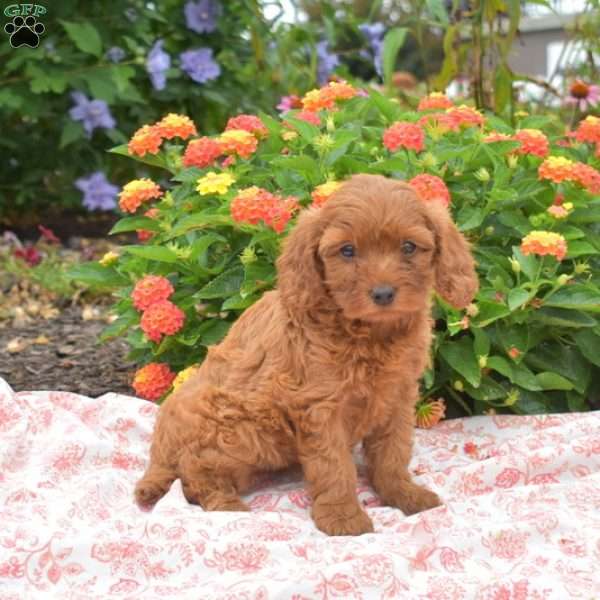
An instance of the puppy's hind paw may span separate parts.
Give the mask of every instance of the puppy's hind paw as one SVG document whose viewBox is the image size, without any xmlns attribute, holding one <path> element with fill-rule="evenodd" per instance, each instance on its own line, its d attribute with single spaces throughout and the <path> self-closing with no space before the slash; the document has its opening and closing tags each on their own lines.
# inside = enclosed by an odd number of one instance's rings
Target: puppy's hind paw
<svg viewBox="0 0 600 600">
<path fill-rule="evenodd" d="M 136 486 L 134 494 L 137 505 L 144 510 L 148 510 L 154 506 L 165 494 L 167 491 L 159 484 L 158 484 L 144 480 L 140 480 Z"/>
</svg>

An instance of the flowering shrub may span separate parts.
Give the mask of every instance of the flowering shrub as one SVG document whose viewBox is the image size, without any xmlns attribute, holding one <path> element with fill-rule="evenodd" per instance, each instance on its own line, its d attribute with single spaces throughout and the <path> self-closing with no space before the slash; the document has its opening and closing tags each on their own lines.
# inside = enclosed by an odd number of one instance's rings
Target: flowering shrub
<svg viewBox="0 0 600 600">
<path fill-rule="evenodd" d="M 419 103 L 423 110 L 408 111 L 377 92 L 364 93 L 345 83 L 334 83 L 308 93 L 299 106 L 276 119 L 264 115 L 236 117 L 221 135 L 166 139 L 151 153 L 153 162 L 171 174 L 170 189 L 150 194 L 151 182 L 124 185 L 125 211 L 136 210 L 116 224 L 114 232 L 151 231 L 144 243 L 124 246 L 118 259 L 81 267 L 76 274 L 82 279 L 109 282 L 117 289 L 116 319 L 104 336 L 127 335 L 133 358 L 143 365 L 134 382 L 138 393 L 152 399 L 168 389 L 167 365 L 176 373 L 201 361 L 208 346 L 221 340 L 240 313 L 276 284 L 274 264 L 282 241 L 300 211 L 326 203 L 339 184 L 354 173 L 377 173 L 411 182 L 423 202 L 443 202 L 471 243 L 478 265 L 481 292 L 465 311 L 456 311 L 437 299 L 434 309 L 435 322 L 434 363 L 424 378 L 420 420 L 426 426 L 442 415 L 443 402 L 426 403 L 441 397 L 477 414 L 490 408 L 528 413 L 584 409 L 600 373 L 599 281 L 600 207 L 596 150 L 600 128 L 595 121 L 584 121 L 573 134 L 566 136 L 561 124 L 543 116 L 522 118 L 516 131 L 493 114 L 484 115 L 468 107 L 450 106 L 448 99 L 437 94 Z M 130 143 L 113 151 L 144 160 Z M 312 110 L 315 120 L 298 119 L 299 111 Z M 147 388 L 149 379 L 156 369 L 156 387 Z M 160 122 L 144 130 L 150 136 Z"/>
</svg>

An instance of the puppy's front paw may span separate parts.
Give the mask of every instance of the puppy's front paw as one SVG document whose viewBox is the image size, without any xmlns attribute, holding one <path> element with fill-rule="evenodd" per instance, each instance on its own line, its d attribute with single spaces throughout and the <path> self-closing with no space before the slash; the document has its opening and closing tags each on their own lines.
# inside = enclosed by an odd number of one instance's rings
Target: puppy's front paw
<svg viewBox="0 0 600 600">
<path fill-rule="evenodd" d="M 402 482 L 397 489 L 381 495 L 382 499 L 385 504 L 399 508 L 408 516 L 426 510 L 440 506 L 442 502 L 438 495 L 426 488 L 418 485 L 412 482 Z"/>
<path fill-rule="evenodd" d="M 358 504 L 355 505 L 333 506 L 320 507 L 317 505 L 313 507 L 313 518 L 317 527 L 325 533 L 332 536 L 353 535 L 360 535 L 366 533 L 370 533 L 374 531 L 373 523 L 370 518 Z"/>
</svg>

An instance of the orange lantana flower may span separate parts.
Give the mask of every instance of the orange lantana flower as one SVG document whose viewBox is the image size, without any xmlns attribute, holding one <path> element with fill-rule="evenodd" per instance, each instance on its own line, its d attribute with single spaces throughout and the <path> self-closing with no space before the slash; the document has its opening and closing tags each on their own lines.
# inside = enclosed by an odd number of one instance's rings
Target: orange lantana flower
<svg viewBox="0 0 600 600">
<path fill-rule="evenodd" d="M 188 116 L 173 113 L 169 113 L 155 125 L 157 129 L 165 139 L 171 139 L 175 137 L 179 137 L 185 139 L 197 134 L 196 126 Z"/>
<path fill-rule="evenodd" d="M 172 284 L 166 277 L 153 275 L 146 275 L 136 283 L 132 292 L 131 296 L 135 308 L 142 311 L 148 309 L 153 303 L 168 299 L 174 291 Z"/>
<path fill-rule="evenodd" d="M 547 156 L 549 149 L 549 143 L 548 139 L 540 130 L 534 129 L 525 129 L 517 131 L 514 138 L 521 143 L 520 147 L 515 150 L 519 154 L 530 154 L 541 157 Z"/>
<path fill-rule="evenodd" d="M 342 184 L 341 182 L 335 181 L 329 181 L 316 187 L 311 194 L 312 201 L 312 205 L 318 207 L 323 205 Z"/>
<path fill-rule="evenodd" d="M 327 86 L 309 91 L 302 99 L 302 105 L 304 109 L 313 112 L 325 109 L 331 109 L 335 107 L 337 101 L 351 98 L 357 95 L 357 89 L 345 82 L 332 81 Z"/>
<path fill-rule="evenodd" d="M 219 142 L 209 137 L 203 137 L 189 141 L 183 156 L 183 165 L 186 167 L 194 167 L 204 168 L 214 164 L 217 159 L 222 155 L 223 150 Z"/>
<path fill-rule="evenodd" d="M 408 182 L 415 190 L 420 199 L 424 201 L 440 201 L 447 207 L 451 201 L 450 193 L 446 185 L 442 179 L 436 176 L 427 174 L 421 174 L 414 177 L 410 180 Z"/>
<path fill-rule="evenodd" d="M 564 157 L 558 156 L 550 156 L 539 166 L 538 171 L 539 179 L 548 179 L 556 183 L 573 179 L 573 168 L 575 164 L 574 162 Z"/>
<path fill-rule="evenodd" d="M 244 130 L 260 138 L 268 136 L 268 130 L 259 117 L 252 115 L 241 114 L 228 120 L 225 130 Z"/>
<path fill-rule="evenodd" d="M 240 129 L 231 129 L 222 133 L 217 140 L 223 152 L 227 154 L 235 154 L 243 158 L 248 158 L 256 151 L 258 144 L 257 138 L 250 132 Z"/>
<path fill-rule="evenodd" d="M 178 332 L 183 326 L 185 318 L 184 312 L 177 306 L 168 300 L 160 300 L 151 304 L 144 312 L 141 319 L 140 326 L 142 330 L 151 341 L 160 342 L 163 335 L 172 335 Z"/>
<path fill-rule="evenodd" d="M 291 196 L 286 198 L 272 193 L 256 186 L 241 190 L 231 203 L 230 210 L 233 219 L 237 222 L 245 222 L 255 225 L 262 221 L 278 233 L 282 232 L 294 213 L 300 208 L 297 199 Z"/>
<path fill-rule="evenodd" d="M 119 195 L 119 206 L 123 211 L 132 213 L 136 211 L 141 204 L 151 199 L 156 199 L 162 196 L 162 192 L 158 184 L 147 178 L 134 180 L 125 185 Z"/>
<path fill-rule="evenodd" d="M 593 143 L 600 144 L 600 118 L 595 116 L 590 115 L 580 122 L 574 133 L 574 136 L 577 141 L 582 142 Z"/>
<path fill-rule="evenodd" d="M 401 148 L 411 149 L 417 152 L 423 151 L 424 147 L 425 135 L 422 127 L 418 123 L 404 122 L 397 122 L 385 130 L 383 134 L 383 143 L 386 148 L 393 152 Z"/>
<path fill-rule="evenodd" d="M 418 106 L 418 110 L 420 111 L 432 109 L 446 109 L 452 107 L 453 105 L 452 101 L 443 93 L 439 92 L 433 92 L 428 95 L 420 99 Z"/>
<path fill-rule="evenodd" d="M 160 131 L 155 126 L 145 125 L 135 132 L 128 144 L 128 150 L 129 154 L 143 156 L 147 153 L 153 154 L 157 154 L 160 149 L 163 137 Z"/>
<path fill-rule="evenodd" d="M 523 238 L 520 248 L 524 255 L 534 254 L 542 256 L 547 255 L 553 255 L 559 261 L 563 260 L 567 253 L 567 242 L 563 236 L 554 232 L 544 231 L 533 231 Z"/>
<path fill-rule="evenodd" d="M 137 394 L 141 397 L 148 400 L 157 400 L 167 392 L 171 385 L 175 377 L 175 372 L 174 374 L 166 363 L 150 363 L 137 371 L 133 381 L 132 386 Z"/>
</svg>

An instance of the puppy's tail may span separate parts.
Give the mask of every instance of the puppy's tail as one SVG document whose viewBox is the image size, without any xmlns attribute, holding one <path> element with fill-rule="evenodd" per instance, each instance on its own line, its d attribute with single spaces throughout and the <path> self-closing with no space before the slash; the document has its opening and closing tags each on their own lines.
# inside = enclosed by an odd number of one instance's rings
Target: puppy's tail
<svg viewBox="0 0 600 600">
<path fill-rule="evenodd" d="M 149 509 L 161 498 L 167 493 L 172 483 L 177 477 L 175 471 L 162 465 L 151 463 L 143 476 L 136 485 L 134 494 L 138 506 L 143 509 Z"/>
</svg>

